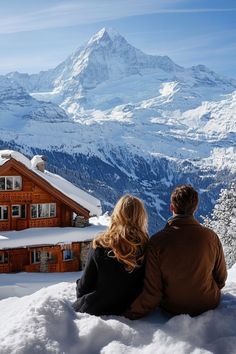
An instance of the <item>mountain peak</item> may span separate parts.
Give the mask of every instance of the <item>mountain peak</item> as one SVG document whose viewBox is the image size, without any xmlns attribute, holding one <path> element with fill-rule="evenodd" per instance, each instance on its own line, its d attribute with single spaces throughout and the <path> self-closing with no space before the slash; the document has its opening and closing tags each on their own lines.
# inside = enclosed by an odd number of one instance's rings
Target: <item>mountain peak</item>
<svg viewBox="0 0 236 354">
<path fill-rule="evenodd" d="M 8 100 L 16 98 L 21 99 L 28 98 L 29 96 L 26 90 L 19 84 L 18 84 L 16 80 L 9 78 L 5 76 L 0 75 L 0 94 L 1 100 Z"/>
<path fill-rule="evenodd" d="M 89 40 L 88 45 L 90 45 L 94 43 L 97 43 L 104 40 L 109 40 L 113 41 L 118 38 L 123 38 L 119 33 L 112 28 L 105 28 L 105 27 L 100 30 L 94 35 L 93 35 L 91 39 Z"/>
</svg>

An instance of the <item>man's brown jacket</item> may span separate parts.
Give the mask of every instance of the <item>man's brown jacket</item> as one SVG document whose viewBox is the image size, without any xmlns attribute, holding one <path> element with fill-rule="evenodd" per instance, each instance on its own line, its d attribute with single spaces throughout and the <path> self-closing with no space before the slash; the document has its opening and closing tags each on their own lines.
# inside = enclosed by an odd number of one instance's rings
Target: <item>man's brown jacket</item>
<svg viewBox="0 0 236 354">
<path fill-rule="evenodd" d="M 147 314 L 159 305 L 163 309 L 174 314 L 184 314 L 197 315 L 210 309 L 214 309 L 220 302 L 220 289 L 224 287 L 227 274 L 225 261 L 221 243 L 217 235 L 211 230 L 203 226 L 193 217 L 180 217 L 176 216 L 169 221 L 164 229 L 153 236 L 150 240 L 147 253 L 146 270 L 143 291 L 131 306 L 126 316 L 132 319 L 139 318 Z"/>
</svg>

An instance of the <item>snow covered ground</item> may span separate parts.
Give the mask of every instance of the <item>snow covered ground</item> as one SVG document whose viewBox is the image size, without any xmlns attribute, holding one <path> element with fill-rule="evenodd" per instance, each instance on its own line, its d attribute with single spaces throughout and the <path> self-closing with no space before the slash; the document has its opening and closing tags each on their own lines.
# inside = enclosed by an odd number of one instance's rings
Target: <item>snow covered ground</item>
<svg viewBox="0 0 236 354">
<path fill-rule="evenodd" d="M 76 279 L 80 278 L 81 272 L 76 272 L 54 273 L 28 273 L 22 272 L 20 273 L 4 274 L 0 274 L 0 300 L 11 297 L 22 297 L 33 293 L 41 289 L 41 288 L 45 288 L 58 283 L 65 282 L 70 283 L 68 282 L 74 283 Z"/>
<path fill-rule="evenodd" d="M 43 354 L 48 353 L 83 354 L 110 353 L 114 354 L 125 353 L 142 353 L 201 354 L 205 353 L 224 354 L 236 354 L 236 264 L 229 272 L 227 284 L 223 292 L 221 304 L 216 310 L 207 312 L 195 318 L 185 315 L 170 317 L 157 311 L 144 319 L 136 321 L 131 321 L 122 317 L 109 316 L 97 317 L 86 314 L 75 313 L 71 307 L 71 303 L 75 300 L 75 286 L 74 281 L 80 273 L 67 273 L 67 275 L 43 274 L 28 274 L 22 273 L 14 275 L 0 275 L 0 284 L 13 283 L 23 283 L 30 288 L 30 284 L 42 282 L 41 286 L 47 285 L 51 282 L 65 281 L 41 289 L 31 295 L 20 297 L 10 297 L 0 301 L 0 354 L 30 354 L 37 353 Z"/>
</svg>

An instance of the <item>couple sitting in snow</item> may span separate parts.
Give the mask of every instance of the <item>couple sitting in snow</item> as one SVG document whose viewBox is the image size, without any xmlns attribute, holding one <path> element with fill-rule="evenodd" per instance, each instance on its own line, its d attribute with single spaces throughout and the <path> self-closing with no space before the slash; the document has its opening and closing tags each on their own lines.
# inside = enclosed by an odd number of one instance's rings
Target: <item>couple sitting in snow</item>
<svg viewBox="0 0 236 354">
<path fill-rule="evenodd" d="M 188 314 L 193 316 L 216 307 L 220 301 L 221 290 L 224 286 L 227 274 L 223 250 L 218 236 L 211 230 L 201 225 L 194 217 L 198 204 L 198 194 L 191 185 L 184 185 L 176 188 L 172 193 L 170 207 L 174 217 L 169 219 L 164 229 L 155 234 L 149 240 L 147 232 L 147 215 L 143 204 L 138 198 L 128 195 L 122 197 L 115 206 L 111 219 L 111 223 L 107 231 L 96 238 L 90 251 L 82 278 L 77 281 L 77 299 L 73 306 L 76 311 L 97 315 L 124 315 L 132 320 L 145 316 L 157 307 L 173 314 Z"/>
</svg>

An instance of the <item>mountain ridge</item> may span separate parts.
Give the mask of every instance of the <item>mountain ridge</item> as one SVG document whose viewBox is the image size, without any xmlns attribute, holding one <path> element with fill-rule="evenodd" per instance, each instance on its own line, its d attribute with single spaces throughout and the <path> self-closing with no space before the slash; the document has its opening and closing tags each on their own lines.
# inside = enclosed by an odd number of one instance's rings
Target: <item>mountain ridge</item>
<svg viewBox="0 0 236 354">
<path fill-rule="evenodd" d="M 124 74 L 128 75 L 142 75 L 142 71 L 150 69 L 161 70 L 167 73 L 170 72 L 177 73 L 191 70 L 199 81 L 204 74 L 215 78 L 215 81 L 224 81 L 222 77 L 203 65 L 194 66 L 186 69 L 176 64 L 167 56 L 159 56 L 146 54 L 131 45 L 117 32 L 111 29 L 103 29 L 98 32 L 82 47 L 78 49 L 61 63 L 54 68 L 46 71 L 42 71 L 38 74 L 21 74 L 17 72 L 7 74 L 7 77 L 10 77 L 22 84 L 22 86 L 29 90 L 36 89 L 34 82 L 40 91 L 40 77 L 44 82 L 49 80 L 50 84 L 48 87 L 56 89 L 60 85 L 69 79 L 76 79 L 78 75 L 82 76 L 80 84 L 86 89 L 95 88 L 90 81 L 88 87 L 83 85 L 85 78 L 84 70 L 89 71 L 88 65 L 93 65 L 94 59 L 96 65 L 101 64 L 99 60 L 105 61 L 103 76 L 98 83 L 104 82 L 110 69 L 111 79 L 121 79 Z M 107 59 L 111 60 L 116 54 L 119 60 L 125 60 L 127 64 L 122 67 L 116 63 L 115 72 L 112 72 L 112 68 L 107 66 L 114 64 L 113 60 L 110 64 Z M 225 79 L 225 83 L 232 85 L 236 88 L 236 81 L 232 79 Z M 27 87 L 26 81 L 32 80 L 31 85 Z M 97 71 L 96 76 L 101 75 Z"/>
<path fill-rule="evenodd" d="M 0 113 L 1 123 L 0 137 L 3 143 L 40 151 L 56 159 L 57 163 L 50 162 L 52 168 L 58 169 L 61 162 L 63 175 L 88 189 L 92 188 L 96 196 L 103 200 L 104 205 L 112 205 L 120 194 L 128 192 L 140 195 L 148 205 L 154 218 L 155 211 L 163 221 L 169 210 L 163 212 L 161 208 L 168 203 L 168 194 L 174 184 L 187 182 L 194 183 L 202 191 L 206 206 L 204 213 L 212 207 L 214 196 L 222 186 L 226 187 L 236 175 L 236 124 L 235 120 L 236 102 L 236 81 L 222 77 L 203 65 L 194 66 L 186 69 L 179 66 L 166 56 L 161 57 L 148 55 L 133 47 L 121 36 L 116 32 L 103 29 L 96 34 L 82 47 L 54 69 L 34 75 L 12 73 L 0 78 Z M 86 183 L 90 172 L 97 184 L 97 192 L 92 186 L 92 182 Z M 65 160 L 69 155 L 74 163 L 73 167 Z M 3 83 L 5 79 L 10 86 L 6 92 Z"/>
</svg>

